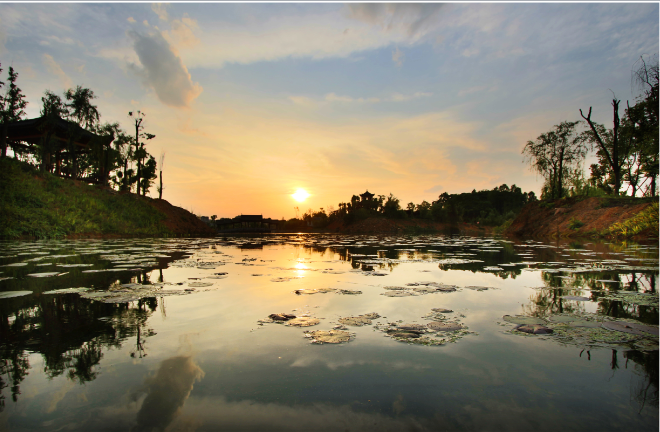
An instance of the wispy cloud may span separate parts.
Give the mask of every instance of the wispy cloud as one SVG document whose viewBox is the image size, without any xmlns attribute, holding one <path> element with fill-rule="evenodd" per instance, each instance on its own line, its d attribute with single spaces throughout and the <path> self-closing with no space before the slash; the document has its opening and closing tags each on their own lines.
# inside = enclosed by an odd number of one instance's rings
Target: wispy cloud
<svg viewBox="0 0 660 432">
<path fill-rule="evenodd" d="M 385 4 L 379 3 L 355 3 L 348 5 L 349 17 L 374 25 L 381 27 L 385 32 L 394 32 L 398 31 L 406 34 L 411 37 L 417 37 L 422 35 L 433 23 L 443 4 L 421 4 L 389 3 Z"/>
<path fill-rule="evenodd" d="M 69 88 L 72 87 L 72 82 L 71 80 L 61 67 L 54 59 L 51 55 L 47 54 L 43 54 L 42 60 L 48 71 L 49 72 L 54 75 L 57 76 L 65 88 Z"/>
<path fill-rule="evenodd" d="M 295 104 L 309 107 L 320 106 L 324 104 L 343 103 L 372 104 L 386 102 L 403 102 L 421 98 L 431 97 L 434 93 L 426 92 L 414 92 L 416 93 L 406 95 L 398 93 L 394 93 L 386 97 L 355 97 L 344 95 L 339 95 L 333 92 L 327 94 L 321 99 L 315 99 L 304 96 L 290 96 L 287 98 Z"/>
<path fill-rule="evenodd" d="M 396 47 L 396 48 L 392 53 L 392 61 L 397 65 L 395 66 L 401 67 L 403 64 L 404 59 L 405 55 L 404 54 L 399 48 L 400 47 Z"/>
</svg>

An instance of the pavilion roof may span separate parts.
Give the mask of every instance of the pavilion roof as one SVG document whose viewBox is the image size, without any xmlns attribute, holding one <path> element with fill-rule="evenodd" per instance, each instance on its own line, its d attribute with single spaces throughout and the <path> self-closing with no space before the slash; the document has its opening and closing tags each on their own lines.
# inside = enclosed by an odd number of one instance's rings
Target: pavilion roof
<svg viewBox="0 0 660 432">
<path fill-rule="evenodd" d="M 110 144 L 114 139 L 114 135 L 103 136 L 95 134 L 81 127 L 74 122 L 70 121 L 54 116 L 44 116 L 42 117 L 23 120 L 7 123 L 7 139 L 10 141 L 22 141 L 34 144 L 39 144 L 43 137 L 50 133 L 52 138 L 67 143 L 71 138 L 74 144 L 84 147 L 89 147 L 93 140 L 105 145 Z"/>
</svg>

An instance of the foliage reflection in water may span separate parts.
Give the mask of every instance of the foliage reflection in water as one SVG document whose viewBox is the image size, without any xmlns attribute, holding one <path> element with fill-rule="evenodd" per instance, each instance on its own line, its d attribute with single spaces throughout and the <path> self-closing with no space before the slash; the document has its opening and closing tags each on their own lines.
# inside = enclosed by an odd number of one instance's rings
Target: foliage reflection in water
<svg viewBox="0 0 660 432">
<path fill-rule="evenodd" d="M 569 422 L 575 429 L 657 428 L 658 384 L 658 248 L 624 244 L 567 244 L 466 237 L 412 236 L 273 235 L 246 238 L 8 242 L 0 245 L 1 424 L 11 430 L 48 430 L 62 427 L 148 430 L 260 428 L 375 429 L 476 429 L 485 427 L 553 429 Z M 529 319 L 553 332 L 533 335 L 519 331 Z M 595 402 L 578 412 L 573 406 L 587 401 Z M 575 381 L 585 390 L 576 393 Z"/>
</svg>

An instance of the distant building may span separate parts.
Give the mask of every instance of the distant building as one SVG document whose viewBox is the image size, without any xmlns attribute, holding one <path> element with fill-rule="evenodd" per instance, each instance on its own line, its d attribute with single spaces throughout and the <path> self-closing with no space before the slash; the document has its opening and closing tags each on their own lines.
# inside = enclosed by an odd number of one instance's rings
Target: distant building
<svg viewBox="0 0 660 432">
<path fill-rule="evenodd" d="M 375 195 L 367 191 L 366 192 L 360 195 L 361 199 L 362 202 L 367 201 L 371 201 Z"/>
<path fill-rule="evenodd" d="M 240 232 L 268 232 L 272 230 L 280 229 L 283 224 L 283 221 L 269 218 L 265 218 L 261 215 L 241 215 L 231 219 L 224 219 L 216 221 L 215 224 L 219 231 Z"/>
</svg>

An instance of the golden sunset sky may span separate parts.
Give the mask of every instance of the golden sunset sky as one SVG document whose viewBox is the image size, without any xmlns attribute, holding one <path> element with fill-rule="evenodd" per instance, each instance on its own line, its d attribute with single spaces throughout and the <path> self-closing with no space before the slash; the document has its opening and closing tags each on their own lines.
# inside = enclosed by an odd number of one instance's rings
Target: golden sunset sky
<svg viewBox="0 0 660 432">
<path fill-rule="evenodd" d="M 94 90 L 103 121 L 118 121 L 130 132 L 129 110 L 146 111 L 146 131 L 157 135 L 147 148 L 156 157 L 165 150 L 164 199 L 201 215 L 261 214 L 274 218 L 294 218 L 296 205 L 303 211 L 333 206 L 367 190 L 376 194 L 393 194 L 405 203 L 435 200 L 441 192 L 456 193 L 514 184 L 539 194 L 543 179 L 531 172 L 520 154 L 524 145 L 563 120 L 580 120 L 578 109 L 593 106 L 593 119 L 611 127 L 611 95 L 633 102 L 638 92 L 631 83 L 631 68 L 640 55 L 658 55 L 658 3 L 626 4 L 375 4 L 304 3 L 292 4 L 123 4 L 25 4 L 0 4 L 0 62 L 5 70 L 12 64 L 19 74 L 18 84 L 27 96 L 29 118 L 38 116 L 45 89 L 60 93 L 78 84 Z M 290 196 L 300 187 L 312 195 L 300 204 Z"/>
</svg>

